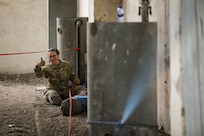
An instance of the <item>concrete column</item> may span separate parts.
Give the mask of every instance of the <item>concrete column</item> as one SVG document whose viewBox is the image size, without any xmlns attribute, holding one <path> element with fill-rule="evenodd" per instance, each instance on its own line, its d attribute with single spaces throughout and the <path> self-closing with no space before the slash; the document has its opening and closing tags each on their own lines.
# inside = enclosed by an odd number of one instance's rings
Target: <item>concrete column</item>
<svg viewBox="0 0 204 136">
<path fill-rule="evenodd" d="M 204 90 L 204 83 L 203 85 L 204 77 L 204 71 L 203 73 L 204 65 L 204 59 L 203 61 L 204 53 L 203 55 L 204 49 L 204 36 L 203 32 L 204 30 L 203 26 L 204 14 L 204 0 L 186 0 L 182 2 L 181 19 L 181 40 L 182 40 L 181 44 L 182 50 L 181 49 L 182 57 L 182 74 L 183 80 L 182 84 L 184 96 L 184 108 L 182 114 L 185 118 L 186 124 L 186 136 L 203 136 L 204 134 Z"/>
<path fill-rule="evenodd" d="M 76 17 L 77 15 L 77 1 L 67 0 L 58 1 L 54 0 L 47 0 L 48 2 L 48 43 L 50 48 L 57 47 L 56 32 L 56 18 L 59 17 Z"/>
<path fill-rule="evenodd" d="M 78 0 L 77 5 L 77 17 L 88 17 L 89 15 L 89 8 L 90 8 L 89 4 L 89 0 Z"/>
<path fill-rule="evenodd" d="M 185 126 L 184 119 L 185 121 L 184 112 L 183 94 L 182 77 L 182 68 L 181 49 L 181 4 L 181 0 L 171 0 L 170 3 L 170 26 L 169 24 L 170 32 L 169 36 L 170 44 L 170 84 L 171 91 L 170 98 L 170 106 L 171 126 L 171 135 L 174 136 L 185 136 Z"/>
</svg>

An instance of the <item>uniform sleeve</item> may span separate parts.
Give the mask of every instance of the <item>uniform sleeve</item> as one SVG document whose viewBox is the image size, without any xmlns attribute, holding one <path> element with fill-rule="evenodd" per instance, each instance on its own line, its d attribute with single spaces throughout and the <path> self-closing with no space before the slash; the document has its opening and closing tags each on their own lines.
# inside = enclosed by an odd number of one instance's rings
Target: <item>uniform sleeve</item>
<svg viewBox="0 0 204 136">
<path fill-rule="evenodd" d="M 43 75 L 43 70 L 41 68 L 41 66 L 40 68 L 37 64 L 34 69 L 35 75 L 38 79 L 39 78 L 43 77 L 44 73 Z"/>
<path fill-rule="evenodd" d="M 74 80 L 76 77 L 76 75 L 71 65 L 70 68 L 70 74 L 69 78 L 70 76 L 70 81 L 74 82 Z"/>
<path fill-rule="evenodd" d="M 80 80 L 79 77 L 77 77 L 71 65 L 70 68 L 70 81 L 71 81 L 75 84 L 77 85 L 80 84 Z"/>
</svg>

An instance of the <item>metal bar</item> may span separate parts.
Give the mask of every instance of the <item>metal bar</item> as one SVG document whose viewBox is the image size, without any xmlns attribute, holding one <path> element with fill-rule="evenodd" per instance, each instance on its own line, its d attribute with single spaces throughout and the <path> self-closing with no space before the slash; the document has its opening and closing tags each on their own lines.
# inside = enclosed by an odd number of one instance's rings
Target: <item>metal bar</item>
<svg viewBox="0 0 204 136">
<path fill-rule="evenodd" d="M 80 31 L 81 21 L 80 19 L 77 19 L 75 23 L 75 28 L 76 34 L 75 32 L 76 36 L 76 48 L 80 48 L 80 37 L 79 39 L 80 35 Z M 80 53 L 76 52 L 76 61 L 75 66 L 76 64 L 76 71 L 75 69 L 77 77 L 79 74 L 79 68 L 80 70 L 79 65 L 80 64 L 79 61 L 80 61 L 79 58 L 79 54 Z"/>
</svg>

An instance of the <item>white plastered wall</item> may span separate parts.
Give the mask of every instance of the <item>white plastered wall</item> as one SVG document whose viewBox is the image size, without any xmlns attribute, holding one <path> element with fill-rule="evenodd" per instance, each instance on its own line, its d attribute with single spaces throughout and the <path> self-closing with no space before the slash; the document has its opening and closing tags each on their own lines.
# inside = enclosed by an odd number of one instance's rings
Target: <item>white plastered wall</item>
<svg viewBox="0 0 204 136">
<path fill-rule="evenodd" d="M 0 19 L 1 17 L 0 26 L 0 54 L 15 53 L 25 53 L 43 51 L 42 53 L 36 53 L 24 54 L 0 56 L 1 61 L 0 62 L 0 74 L 3 73 L 15 74 L 32 73 L 34 67 L 39 61 L 42 56 L 48 63 L 47 57 L 46 59 L 47 54 L 46 52 L 48 48 L 48 20 L 47 22 L 48 17 L 47 0 L 20 0 L 16 1 L 8 0 L 0 0 Z M 78 12 L 77 17 L 89 17 L 89 0 L 78 0 Z"/>
<path fill-rule="evenodd" d="M 1 17 L 0 26 L 0 54 L 9 53 L 22 53 L 40 51 L 46 51 L 48 46 L 47 43 L 47 0 L 20 0 L 16 1 L 10 0 L 0 0 L 0 19 Z M 28 73 L 33 72 L 34 65 L 39 61 L 41 57 L 45 58 L 47 53 L 31 53 L 33 54 L 16 55 L 0 56 L 0 72 L 3 73 L 17 74 L 22 73 Z"/>
<path fill-rule="evenodd" d="M 171 0 L 170 3 L 170 20 L 169 31 L 170 51 L 170 64 L 171 62 L 170 71 L 170 91 L 171 89 L 170 98 L 170 108 L 171 126 L 170 124 L 171 130 L 171 135 L 174 136 L 184 136 L 186 135 L 185 130 L 185 119 L 184 112 L 183 95 L 182 72 L 181 45 L 181 7 L 182 1 L 180 0 Z"/>
</svg>

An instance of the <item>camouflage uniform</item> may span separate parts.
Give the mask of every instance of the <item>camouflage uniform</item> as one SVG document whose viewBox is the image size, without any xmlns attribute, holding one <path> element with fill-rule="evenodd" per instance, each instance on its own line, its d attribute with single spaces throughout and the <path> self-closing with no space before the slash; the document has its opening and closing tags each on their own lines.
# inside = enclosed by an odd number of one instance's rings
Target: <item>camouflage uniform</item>
<svg viewBox="0 0 204 136">
<path fill-rule="evenodd" d="M 37 64 L 34 70 L 35 72 L 36 77 L 40 78 L 41 77 L 46 76 L 44 77 L 48 78 L 49 85 L 44 95 L 45 99 L 55 105 L 61 105 L 62 101 L 67 98 L 68 98 L 68 82 L 70 81 L 74 82 L 75 78 L 77 78 L 70 63 L 65 61 L 60 60 L 60 63 L 57 65 L 49 64 L 42 69 Z"/>
</svg>

